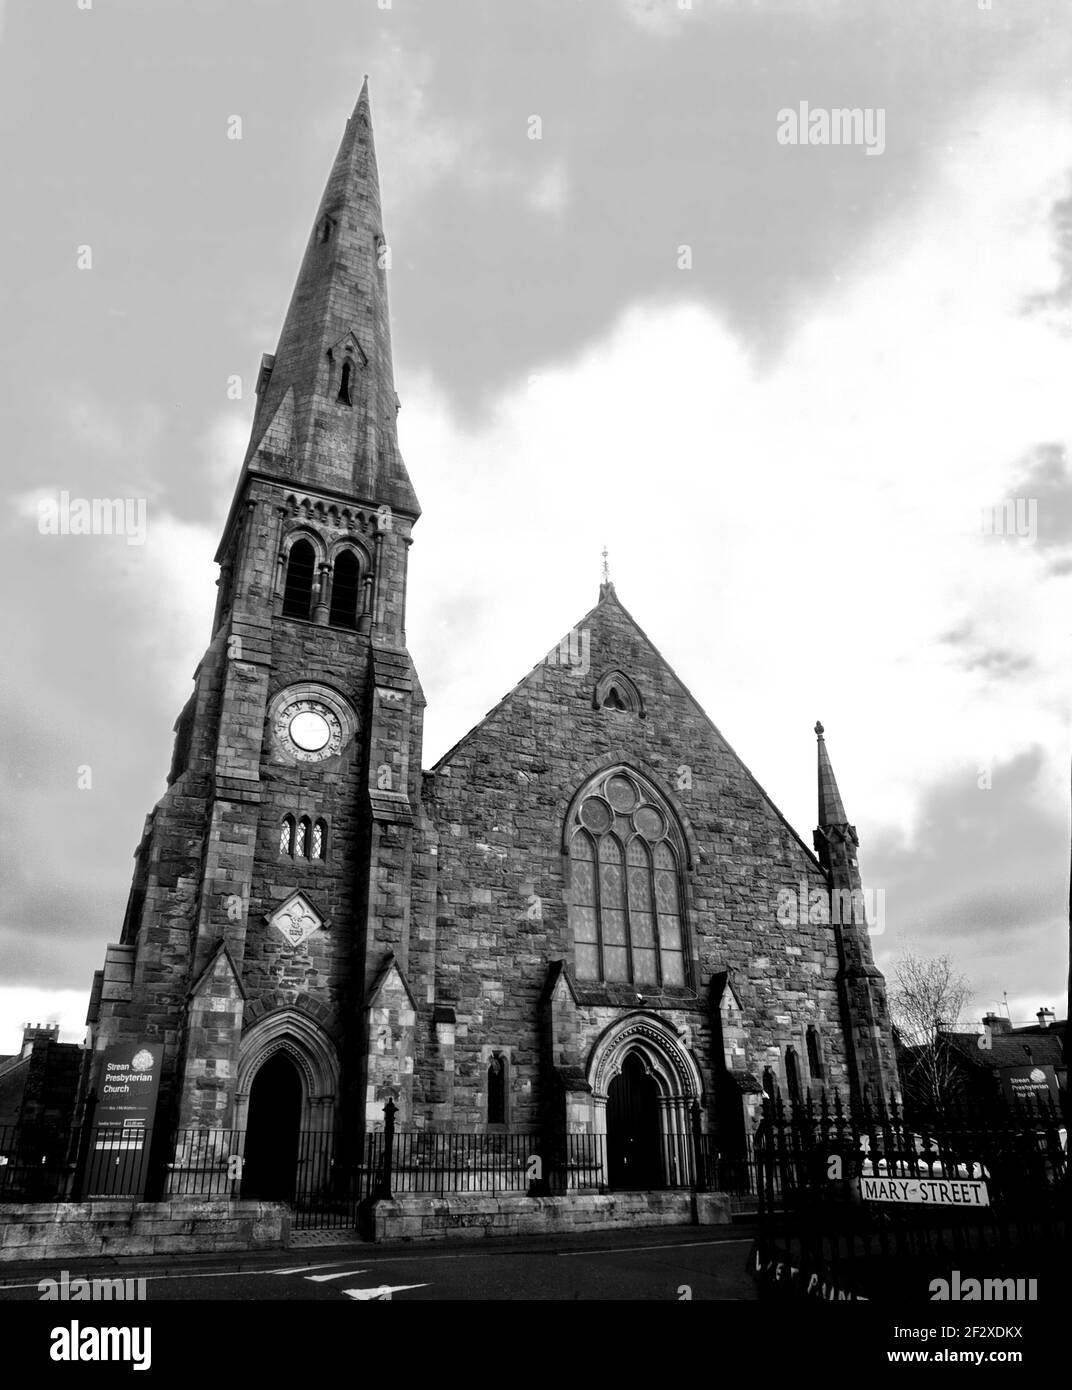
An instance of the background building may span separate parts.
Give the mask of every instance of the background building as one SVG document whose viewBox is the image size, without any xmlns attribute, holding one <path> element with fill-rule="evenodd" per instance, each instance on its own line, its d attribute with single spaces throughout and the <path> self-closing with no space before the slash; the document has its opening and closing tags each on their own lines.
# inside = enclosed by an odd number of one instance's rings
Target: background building
<svg viewBox="0 0 1072 1390">
<path fill-rule="evenodd" d="M 1031 1099 L 1063 1105 L 1067 1088 L 1067 1067 L 1062 1053 L 1067 1021 L 1057 1021 L 1051 1010 L 1039 1009 L 1037 1024 L 1015 1027 L 1007 1017 L 991 1013 L 983 1016 L 984 1034 L 940 1031 L 939 1042 L 950 1050 L 950 1096 L 973 1107 L 992 1108 Z M 912 1065 L 909 1057 L 905 1072 Z M 988 1040 L 990 1046 L 979 1046 Z"/>
<path fill-rule="evenodd" d="M 76 1044 L 66 1044 L 58 1042 L 59 1024 L 33 1025 L 24 1026 L 22 1047 L 16 1055 L 0 1057 L 0 1128 L 19 1125 L 41 1132 L 49 1131 L 65 1138 L 71 1123 L 82 1060 L 82 1049 Z"/>
</svg>

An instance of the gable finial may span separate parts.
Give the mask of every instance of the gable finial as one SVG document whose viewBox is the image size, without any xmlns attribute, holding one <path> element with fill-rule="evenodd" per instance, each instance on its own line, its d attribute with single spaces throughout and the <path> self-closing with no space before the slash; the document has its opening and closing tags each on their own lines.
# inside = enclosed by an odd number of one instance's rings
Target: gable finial
<svg viewBox="0 0 1072 1390">
<path fill-rule="evenodd" d="M 605 585 L 610 582 L 608 557 L 608 550 L 605 544 L 602 553 L 603 562 L 602 569 L 602 581 Z"/>
</svg>

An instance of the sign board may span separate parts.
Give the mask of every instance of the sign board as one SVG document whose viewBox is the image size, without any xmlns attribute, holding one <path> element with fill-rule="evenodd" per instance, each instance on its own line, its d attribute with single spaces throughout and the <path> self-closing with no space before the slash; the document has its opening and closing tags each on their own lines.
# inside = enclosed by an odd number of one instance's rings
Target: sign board
<svg viewBox="0 0 1072 1390">
<path fill-rule="evenodd" d="M 1028 1100 L 1041 1101 L 1051 1098 L 1056 1102 L 1060 1099 L 1055 1070 L 1053 1066 L 1028 1066 L 1001 1069 L 999 1073 L 1003 1089 L 1008 1099 L 1018 1103 Z"/>
<path fill-rule="evenodd" d="M 96 1107 L 83 1191 L 85 1196 L 144 1196 L 148 1172 L 149 1150 L 159 1087 L 163 1046 L 127 1043 L 110 1046 L 105 1052 L 97 1085 L 98 1102 Z"/>
<path fill-rule="evenodd" d="M 860 1177 L 860 1195 L 864 1201 L 881 1201 L 914 1204 L 971 1207 L 989 1206 L 989 1195 L 985 1181 L 960 1179 L 918 1178 L 876 1178 Z"/>
</svg>

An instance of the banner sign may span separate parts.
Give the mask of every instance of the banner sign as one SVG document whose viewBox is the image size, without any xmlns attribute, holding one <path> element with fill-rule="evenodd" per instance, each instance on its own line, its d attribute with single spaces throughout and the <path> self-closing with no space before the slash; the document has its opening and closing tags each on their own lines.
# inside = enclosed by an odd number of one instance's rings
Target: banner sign
<svg viewBox="0 0 1072 1390">
<path fill-rule="evenodd" d="M 1052 1065 L 1046 1066 L 1028 1066 L 1002 1069 L 999 1074 L 1006 1095 L 1012 1102 L 1030 1100 L 1040 1101 L 1050 1097 L 1056 1102 L 1060 1099 L 1055 1070 Z"/>
<path fill-rule="evenodd" d="M 105 1052 L 97 1087 L 98 1101 L 95 1114 L 83 1196 L 143 1196 L 148 1175 L 149 1148 L 159 1088 L 163 1046 L 128 1043 L 110 1046 Z"/>
<path fill-rule="evenodd" d="M 860 1193 L 863 1200 L 916 1204 L 955 1206 L 989 1206 L 989 1194 L 985 1181 L 973 1180 L 928 1178 L 920 1179 L 876 1178 L 860 1177 Z"/>
</svg>

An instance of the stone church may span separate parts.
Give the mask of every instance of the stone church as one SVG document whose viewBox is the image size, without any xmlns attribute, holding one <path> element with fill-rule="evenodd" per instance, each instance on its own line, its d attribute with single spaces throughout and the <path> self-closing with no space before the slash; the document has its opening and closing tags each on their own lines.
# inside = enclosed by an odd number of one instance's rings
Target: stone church
<svg viewBox="0 0 1072 1390">
<path fill-rule="evenodd" d="M 698 1124 L 725 1154 L 742 1153 L 763 1087 L 796 1098 L 824 1088 L 857 1098 L 898 1088 L 885 993 L 861 914 L 808 910 L 808 904 L 861 900 L 856 833 L 843 809 L 819 725 L 816 853 L 799 838 L 621 602 L 605 572 L 597 602 L 481 722 L 428 771 L 422 764 L 423 692 L 406 644 L 407 558 L 421 509 L 398 448 L 383 225 L 366 83 L 348 123 L 315 219 L 275 355 L 262 359 L 251 440 L 218 550 L 219 592 L 209 641 L 177 728 L 167 789 L 145 823 L 122 933 L 94 980 L 87 1084 L 97 1085 L 104 1050 L 117 1043 L 164 1047 L 157 1126 L 244 1132 L 266 1146 L 296 1131 L 361 1135 L 383 1125 L 385 1102 L 396 1102 L 398 1130 L 472 1135 L 549 1133 L 605 1136 L 609 1187 L 658 1188 L 668 1182 L 659 1143 Z"/>
</svg>

